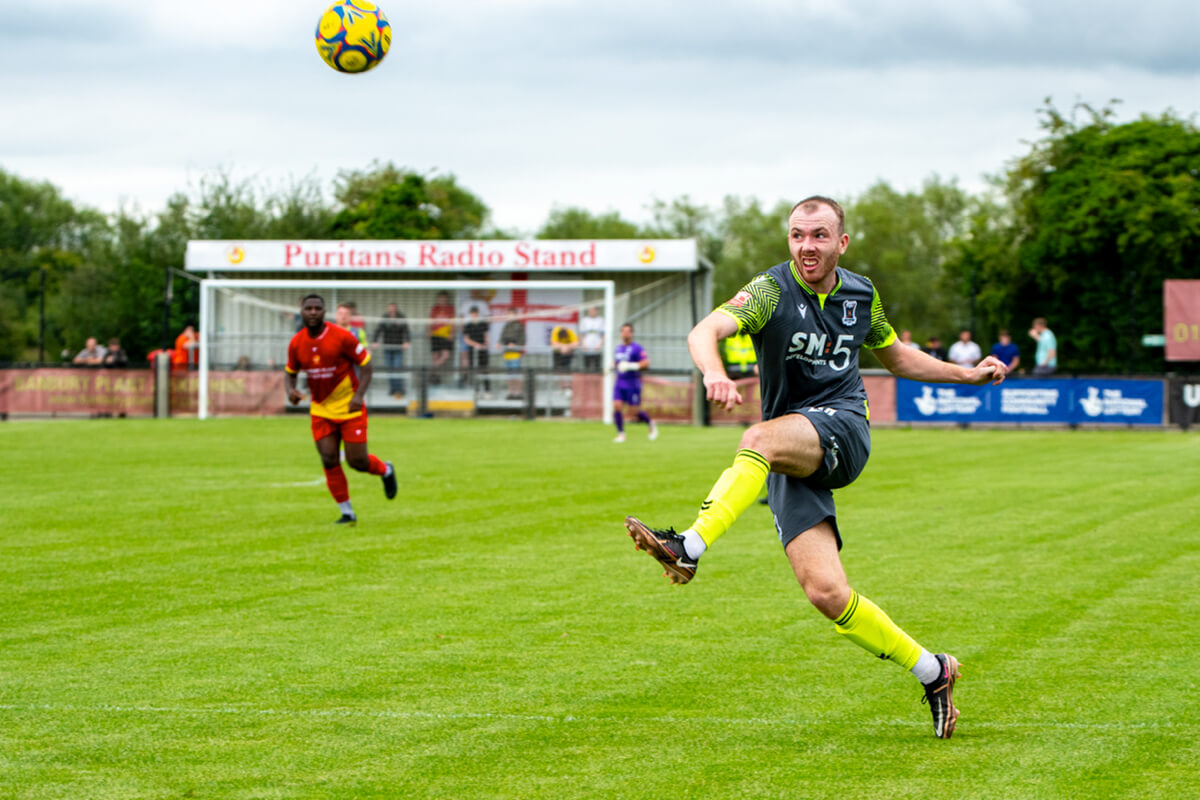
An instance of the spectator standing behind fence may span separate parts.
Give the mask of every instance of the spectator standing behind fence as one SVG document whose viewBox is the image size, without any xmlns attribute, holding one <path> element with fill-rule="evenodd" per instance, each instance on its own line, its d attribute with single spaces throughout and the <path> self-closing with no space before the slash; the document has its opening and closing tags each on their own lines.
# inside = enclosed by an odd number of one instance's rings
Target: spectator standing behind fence
<svg viewBox="0 0 1200 800">
<path fill-rule="evenodd" d="M 388 372 L 389 393 L 399 400 L 405 395 L 405 384 L 403 376 L 399 371 L 403 368 L 405 351 L 411 347 L 411 335 L 405 316 L 398 308 L 397 303 L 390 303 L 385 314 L 376 327 L 371 347 L 375 349 L 382 347 L 384 364 Z"/>
<path fill-rule="evenodd" d="M 74 357 L 73 363 L 77 365 L 85 365 L 94 366 L 103 364 L 107 352 L 105 348 L 99 344 L 96 337 L 88 337 L 85 343 L 85 347 Z"/>
<path fill-rule="evenodd" d="M 940 361 L 947 361 L 947 353 L 941 342 L 940 337 L 934 336 L 928 340 L 928 346 L 924 348 L 924 352 Z"/>
<path fill-rule="evenodd" d="M 1055 374 L 1057 367 L 1057 343 L 1055 335 L 1047 326 L 1047 320 L 1041 316 L 1033 320 L 1032 327 L 1029 332 L 1030 337 L 1037 341 L 1037 347 L 1035 355 L 1035 365 L 1033 371 L 1033 376 L 1043 376 Z"/>
<path fill-rule="evenodd" d="M 573 328 L 567 325 L 557 325 L 551 331 L 551 345 L 553 353 L 553 369 L 558 372 L 570 372 L 574 354 L 579 345 L 579 337 Z"/>
<path fill-rule="evenodd" d="M 456 313 L 448 291 L 439 291 L 436 296 L 435 303 L 430 312 L 429 336 L 432 372 L 430 378 L 431 384 L 440 384 L 446 363 L 452 356 L 454 345 L 454 327 L 453 322 Z"/>
<path fill-rule="evenodd" d="M 456 320 L 460 322 L 456 343 L 459 354 L 459 374 L 458 385 L 465 388 L 471 380 L 473 357 L 474 349 L 466 342 L 466 323 L 470 319 L 472 309 L 478 310 L 489 305 L 487 300 L 476 295 L 481 294 L 477 289 L 467 293 L 460 293 L 456 316 Z"/>
<path fill-rule="evenodd" d="M 514 375 L 520 371 L 522 358 L 525 351 L 526 338 L 524 322 L 518 317 L 518 309 L 512 309 L 507 315 L 507 321 L 501 331 L 500 340 L 506 371 Z M 508 383 L 508 399 L 520 399 L 521 394 L 520 379 L 510 379 Z"/>
<path fill-rule="evenodd" d="M 968 330 L 961 330 L 958 341 L 951 345 L 949 352 L 949 361 L 969 369 L 973 368 L 982 358 L 981 349 L 977 343 L 972 340 L 972 333 Z"/>
<path fill-rule="evenodd" d="M 582 335 L 583 369 L 587 372 L 600 372 L 603 366 L 603 349 L 606 330 L 606 325 L 604 317 L 600 315 L 598 306 L 593 305 L 588 307 L 586 314 L 580 322 L 580 331 Z"/>
<path fill-rule="evenodd" d="M 128 357 L 126 352 L 120 344 L 119 338 L 115 337 L 110 339 L 107 350 L 102 363 L 107 367 L 121 368 L 128 366 Z"/>
<path fill-rule="evenodd" d="M 735 380 L 757 376 L 758 372 L 757 359 L 752 339 L 748 332 L 727 337 L 724 341 L 724 359 L 728 376 Z"/>
<path fill-rule="evenodd" d="M 368 339 L 362 318 L 358 315 L 356 303 L 352 301 L 344 301 L 338 304 L 335 313 L 335 324 L 351 332 L 365 349 L 368 345 Z"/>
<path fill-rule="evenodd" d="M 480 317 L 480 312 L 478 306 L 472 306 L 468 312 L 467 320 L 463 330 L 463 340 L 468 350 L 467 370 L 463 380 L 464 384 L 470 384 L 476 375 L 486 371 L 489 365 L 489 323 Z M 482 389 L 485 393 L 490 391 L 490 383 L 485 374 L 482 381 Z"/>
<path fill-rule="evenodd" d="M 902 330 L 899 335 L 899 340 L 902 345 L 916 349 L 921 349 L 919 344 L 914 341 L 910 330 Z"/>
<path fill-rule="evenodd" d="M 1004 363 L 1009 373 L 1015 373 L 1020 363 L 1019 349 L 1012 341 L 1010 333 L 1007 329 L 1001 329 L 998 334 L 998 340 L 991 350 L 991 354 Z"/>
<path fill-rule="evenodd" d="M 199 352 L 199 337 L 194 324 L 188 323 L 182 333 L 176 338 L 174 351 L 172 357 L 172 367 L 176 369 L 184 369 L 198 364 Z"/>
</svg>

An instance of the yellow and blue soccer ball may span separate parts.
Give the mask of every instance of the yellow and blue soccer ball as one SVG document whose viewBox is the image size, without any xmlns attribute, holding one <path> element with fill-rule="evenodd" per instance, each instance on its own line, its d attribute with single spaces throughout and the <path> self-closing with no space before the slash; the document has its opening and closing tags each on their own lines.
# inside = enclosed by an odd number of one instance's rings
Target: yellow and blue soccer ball
<svg viewBox="0 0 1200 800">
<path fill-rule="evenodd" d="M 316 47 L 322 59 L 331 67 L 339 72 L 354 73 L 365 72 L 377 66 L 387 53 L 391 43 L 391 27 L 382 10 L 372 3 L 365 0 L 340 0 L 331 5 L 320 17 L 315 34 Z"/>
</svg>

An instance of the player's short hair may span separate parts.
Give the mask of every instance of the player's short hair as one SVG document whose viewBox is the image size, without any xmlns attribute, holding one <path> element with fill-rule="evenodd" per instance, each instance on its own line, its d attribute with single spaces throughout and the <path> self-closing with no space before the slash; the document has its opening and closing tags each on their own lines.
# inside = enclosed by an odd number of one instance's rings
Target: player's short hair
<svg viewBox="0 0 1200 800">
<path fill-rule="evenodd" d="M 1033 320 L 1033 325 L 1038 326 L 1036 325 L 1047 326 L 1047 321 L 1045 317 L 1038 317 Z"/>
<path fill-rule="evenodd" d="M 353 301 L 342 301 L 338 303 L 338 308 L 344 307 L 352 311 L 356 311 L 357 309 L 356 303 Z"/>
<path fill-rule="evenodd" d="M 630 322 L 624 322 L 621 326 L 621 328 L 628 327 L 632 330 L 634 330 L 634 325 Z"/>
<path fill-rule="evenodd" d="M 838 232 L 840 236 L 845 230 L 845 215 L 844 210 L 838 202 L 828 197 L 819 195 L 812 195 L 798 202 L 794 205 L 789 213 L 789 218 L 797 209 L 801 209 L 808 213 L 813 213 L 822 205 L 831 208 L 837 216 L 839 228 Z"/>
<path fill-rule="evenodd" d="M 1010 336 L 1010 333 L 1008 329 L 1000 329 L 998 332 L 998 337 L 1003 336 Z"/>
<path fill-rule="evenodd" d="M 306 304 L 308 300 L 313 299 L 319 300 L 323 308 L 326 304 L 324 298 L 320 295 L 315 293 L 311 293 L 301 298 L 301 308 Z"/>
</svg>

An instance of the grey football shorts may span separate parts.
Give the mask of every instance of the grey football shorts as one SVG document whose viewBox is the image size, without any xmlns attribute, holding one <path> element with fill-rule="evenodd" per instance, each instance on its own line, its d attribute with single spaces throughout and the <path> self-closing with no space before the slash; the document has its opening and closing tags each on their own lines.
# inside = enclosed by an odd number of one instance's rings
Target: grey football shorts
<svg viewBox="0 0 1200 800">
<path fill-rule="evenodd" d="M 797 407 L 787 412 L 802 414 L 811 421 L 817 432 L 825 452 L 823 463 L 815 473 L 803 479 L 771 472 L 767 478 L 768 502 L 781 543 L 785 547 L 797 536 L 825 520 L 830 520 L 840 550 L 843 544 L 838 527 L 832 490 L 847 486 L 856 479 L 866 465 L 870 450 L 870 426 L 864 415 L 849 410 L 820 407 Z"/>
</svg>

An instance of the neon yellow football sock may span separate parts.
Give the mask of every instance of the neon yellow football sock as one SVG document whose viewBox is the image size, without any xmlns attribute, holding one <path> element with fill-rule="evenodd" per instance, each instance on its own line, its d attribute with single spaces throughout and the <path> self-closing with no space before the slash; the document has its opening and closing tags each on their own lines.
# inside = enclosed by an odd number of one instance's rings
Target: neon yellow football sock
<svg viewBox="0 0 1200 800">
<path fill-rule="evenodd" d="M 770 471 L 770 465 L 766 458 L 754 450 L 742 449 L 737 452 L 732 465 L 724 471 L 703 503 L 697 519 L 690 527 L 709 545 L 726 532 L 740 514 L 756 501 Z"/>
<path fill-rule="evenodd" d="M 846 608 L 834 623 L 837 631 L 859 646 L 880 658 L 891 660 L 909 670 L 913 669 L 923 649 L 907 634 L 901 629 L 874 603 L 852 590 L 851 598 Z"/>
</svg>

